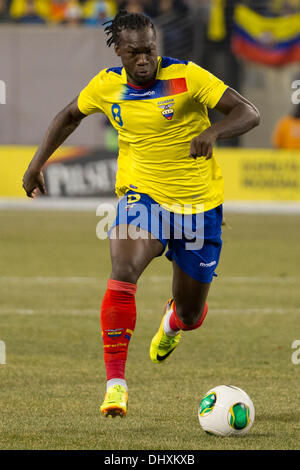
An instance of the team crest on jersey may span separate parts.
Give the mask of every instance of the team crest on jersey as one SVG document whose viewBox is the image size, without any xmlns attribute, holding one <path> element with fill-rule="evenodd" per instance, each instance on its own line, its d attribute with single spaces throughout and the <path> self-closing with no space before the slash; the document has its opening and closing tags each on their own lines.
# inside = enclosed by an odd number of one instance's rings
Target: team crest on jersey
<svg viewBox="0 0 300 470">
<path fill-rule="evenodd" d="M 161 112 L 164 117 L 168 120 L 171 120 L 173 117 L 174 113 L 174 109 L 173 107 L 174 103 L 174 99 L 168 99 L 170 100 L 160 101 L 158 104 L 158 105 L 162 110 Z"/>
<path fill-rule="evenodd" d="M 165 106 L 162 112 L 162 114 L 167 120 L 171 120 L 174 114 L 174 111 L 172 107 L 171 109 L 169 105 L 168 105 L 166 106 Z"/>
</svg>

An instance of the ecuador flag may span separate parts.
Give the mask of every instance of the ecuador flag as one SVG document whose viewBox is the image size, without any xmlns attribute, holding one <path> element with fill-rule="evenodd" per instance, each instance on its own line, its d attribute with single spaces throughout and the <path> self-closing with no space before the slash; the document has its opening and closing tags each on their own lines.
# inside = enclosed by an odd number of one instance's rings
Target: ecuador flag
<svg viewBox="0 0 300 470">
<path fill-rule="evenodd" d="M 238 56 L 247 60 L 271 66 L 280 66 L 294 62 L 300 62 L 300 14 L 297 13 L 285 16 L 275 17 L 268 17 L 262 16 L 249 8 L 241 4 L 236 7 L 234 15 L 234 29 L 232 37 L 232 50 Z"/>
</svg>

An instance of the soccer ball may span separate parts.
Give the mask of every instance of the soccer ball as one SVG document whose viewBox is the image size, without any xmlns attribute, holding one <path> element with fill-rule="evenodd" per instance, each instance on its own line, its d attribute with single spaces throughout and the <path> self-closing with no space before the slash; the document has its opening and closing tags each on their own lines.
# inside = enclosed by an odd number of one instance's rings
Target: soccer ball
<svg viewBox="0 0 300 470">
<path fill-rule="evenodd" d="M 208 391 L 202 399 L 198 409 L 198 416 L 201 427 L 208 433 L 220 436 L 226 436 L 233 435 L 238 436 L 246 434 L 253 425 L 255 414 L 254 406 L 249 396 L 242 389 L 229 385 L 220 385 Z"/>
</svg>

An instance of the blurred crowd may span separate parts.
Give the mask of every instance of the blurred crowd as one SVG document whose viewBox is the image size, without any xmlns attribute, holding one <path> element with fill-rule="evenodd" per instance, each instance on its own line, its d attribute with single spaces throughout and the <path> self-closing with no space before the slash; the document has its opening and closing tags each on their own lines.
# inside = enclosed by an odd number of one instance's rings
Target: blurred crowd
<svg viewBox="0 0 300 470">
<path fill-rule="evenodd" d="M 120 8 L 125 8 L 129 11 L 134 12 L 139 12 L 147 14 L 153 19 L 160 18 L 164 21 L 163 17 L 167 15 L 184 18 L 188 13 L 195 11 L 199 7 L 205 9 L 227 3 L 230 8 L 236 3 L 236 0 L 0 0 L 0 22 L 11 22 L 35 24 L 76 24 L 99 25 L 115 16 L 115 15 Z M 245 4 L 263 15 L 273 16 L 292 13 L 300 9 L 300 0 L 239 0 L 239 3 Z"/>
<path fill-rule="evenodd" d="M 185 14 L 191 5 L 196 4 L 195 0 L 108 0 L 0 0 L 0 22 L 12 22 L 34 24 L 70 24 L 101 25 L 106 21 L 114 17 L 117 12 L 120 8 L 126 8 L 128 11 L 135 12 L 145 13 L 152 17 L 153 19 L 168 12 L 180 12 L 180 14 Z"/>
<path fill-rule="evenodd" d="M 120 9 L 124 8 L 130 12 L 143 13 L 151 17 L 155 25 L 159 28 L 162 51 L 164 55 L 181 59 L 192 60 L 210 71 L 239 92 L 243 82 L 243 69 L 240 58 L 232 46 L 235 11 L 241 5 L 253 11 L 263 18 L 276 18 L 300 12 L 300 0 L 0 0 L 0 26 L 6 23 L 46 25 L 64 25 L 69 26 L 84 25 L 93 27 L 103 27 L 103 23 L 112 19 Z M 278 25 L 279 30 L 272 39 L 272 46 L 277 54 L 286 44 L 281 42 L 275 43 L 276 35 L 280 38 L 282 34 L 280 22 Z M 234 146 L 238 144 L 238 139 L 228 139 L 224 145 Z M 254 38 L 257 43 L 259 52 L 265 38 Z M 212 110 L 210 117 L 213 121 L 219 119 L 218 113 Z M 248 33 L 247 28 L 248 22 L 246 20 L 244 33 Z M 253 60 L 253 57 L 246 57 L 242 59 Z M 250 42 L 253 51 L 253 37 Z M 300 23 L 298 29 L 300 33 Z"/>
</svg>

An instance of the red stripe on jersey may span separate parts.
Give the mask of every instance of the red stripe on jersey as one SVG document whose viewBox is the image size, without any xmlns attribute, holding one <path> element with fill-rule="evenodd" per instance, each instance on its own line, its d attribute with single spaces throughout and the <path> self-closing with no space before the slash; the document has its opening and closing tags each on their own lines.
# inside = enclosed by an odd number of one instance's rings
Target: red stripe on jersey
<svg viewBox="0 0 300 470">
<path fill-rule="evenodd" d="M 186 92 L 187 90 L 188 92 L 186 80 L 183 76 L 183 78 L 177 78 L 168 80 L 170 89 L 169 88 L 169 93 L 170 95 L 174 95 Z"/>
</svg>

